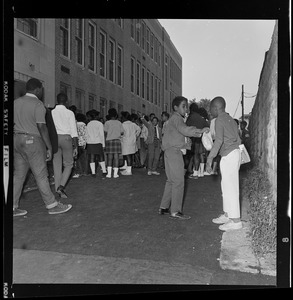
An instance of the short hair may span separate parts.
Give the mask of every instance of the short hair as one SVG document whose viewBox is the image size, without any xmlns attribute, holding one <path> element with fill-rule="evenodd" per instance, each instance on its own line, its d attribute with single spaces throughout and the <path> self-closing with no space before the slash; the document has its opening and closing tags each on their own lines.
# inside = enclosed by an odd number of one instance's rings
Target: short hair
<svg viewBox="0 0 293 300">
<path fill-rule="evenodd" d="M 117 110 L 115 108 L 110 108 L 108 111 L 108 115 L 110 120 L 112 117 L 117 118 L 118 116 Z"/>
<path fill-rule="evenodd" d="M 68 108 L 75 113 L 77 111 L 77 107 L 74 105 L 72 105 Z"/>
<path fill-rule="evenodd" d="M 215 97 L 211 102 L 211 105 L 216 105 L 217 107 L 224 108 L 225 110 L 226 104 L 225 99 L 223 97 L 219 96 Z"/>
<path fill-rule="evenodd" d="M 123 111 L 122 110 L 121 115 L 123 118 L 123 119 L 128 120 L 130 120 L 130 113 L 127 111 Z"/>
<path fill-rule="evenodd" d="M 197 104 L 198 103 L 192 102 L 189 107 L 190 112 L 199 112 L 199 108 Z"/>
<path fill-rule="evenodd" d="M 170 116 L 168 112 L 164 111 L 163 111 L 161 115 L 162 116 L 166 116 L 168 119 L 169 117 Z"/>
<path fill-rule="evenodd" d="M 198 112 L 203 118 L 208 119 L 209 119 L 208 113 L 205 108 L 201 107 L 198 109 Z"/>
<path fill-rule="evenodd" d="M 100 114 L 99 111 L 98 111 L 94 109 L 93 109 L 89 111 L 88 110 L 87 114 L 92 120 L 96 119 L 99 115 Z"/>
<path fill-rule="evenodd" d="M 79 122 L 84 122 L 85 124 L 86 120 L 86 116 L 85 115 L 81 113 L 77 113 L 76 116 L 76 121 Z"/>
<path fill-rule="evenodd" d="M 35 78 L 32 78 L 28 80 L 26 84 L 26 91 L 33 91 L 37 88 L 42 88 L 42 84 L 41 81 Z"/>
<path fill-rule="evenodd" d="M 246 127 L 247 126 L 247 122 L 245 121 L 241 121 L 241 125 L 244 125 Z"/>
<path fill-rule="evenodd" d="M 159 120 L 155 115 L 153 119 L 152 120 L 152 122 L 155 118 L 156 119 L 158 123 L 159 121 Z"/>
<path fill-rule="evenodd" d="M 60 104 L 65 104 L 67 102 L 68 98 L 66 94 L 61 92 L 61 94 L 60 92 L 57 96 L 57 103 Z"/>
<path fill-rule="evenodd" d="M 177 96 L 173 99 L 172 104 L 172 108 L 175 112 L 175 106 L 177 106 L 177 107 L 184 101 L 188 102 L 187 98 L 186 98 L 182 96 Z"/>
<path fill-rule="evenodd" d="M 155 116 L 155 113 L 150 113 L 149 117 L 150 116 L 153 116 L 151 115 Z"/>
</svg>

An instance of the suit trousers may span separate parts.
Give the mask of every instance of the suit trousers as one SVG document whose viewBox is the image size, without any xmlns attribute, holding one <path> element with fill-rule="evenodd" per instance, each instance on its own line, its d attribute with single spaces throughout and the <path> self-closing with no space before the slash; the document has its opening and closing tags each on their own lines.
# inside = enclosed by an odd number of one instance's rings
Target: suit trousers
<svg viewBox="0 0 293 300">
<path fill-rule="evenodd" d="M 58 149 L 57 153 L 54 154 L 53 161 L 54 178 L 55 182 L 55 188 L 56 192 L 57 190 L 60 185 L 65 186 L 71 174 L 72 169 L 73 165 L 73 152 L 72 139 L 70 135 L 62 135 L 58 134 Z M 62 167 L 64 167 L 64 168 L 62 172 Z"/>
<path fill-rule="evenodd" d="M 221 186 L 223 202 L 223 211 L 228 214 L 228 218 L 240 218 L 240 213 L 239 190 L 239 179 L 240 157 L 240 149 L 235 149 L 226 156 L 222 156 L 220 163 L 221 177 Z"/>
<path fill-rule="evenodd" d="M 158 166 L 159 159 L 161 150 L 160 144 L 158 141 L 158 145 L 154 146 L 156 145 L 153 143 L 148 144 L 148 169 L 151 171 L 156 171 Z"/>
<path fill-rule="evenodd" d="M 182 212 L 182 207 L 184 191 L 184 164 L 183 157 L 182 153 L 180 149 L 173 148 L 169 148 L 164 151 L 165 171 L 167 176 L 167 180 L 165 186 L 164 193 L 162 198 L 160 208 L 170 208 L 171 213 Z"/>
</svg>

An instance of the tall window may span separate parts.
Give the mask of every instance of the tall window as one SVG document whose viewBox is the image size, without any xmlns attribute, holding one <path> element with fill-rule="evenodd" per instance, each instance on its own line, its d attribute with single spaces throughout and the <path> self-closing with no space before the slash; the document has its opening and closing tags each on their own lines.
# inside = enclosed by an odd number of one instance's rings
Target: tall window
<svg viewBox="0 0 293 300">
<path fill-rule="evenodd" d="M 154 103 L 157 104 L 158 100 L 157 101 L 158 97 L 158 93 L 157 90 L 158 92 L 157 84 L 158 80 L 157 82 L 157 77 L 155 77 L 154 86 Z"/>
<path fill-rule="evenodd" d="M 145 78 L 146 76 L 145 71 L 146 73 L 145 67 L 142 67 L 142 78 L 141 82 L 142 80 L 141 95 L 144 100 L 145 96 Z"/>
<path fill-rule="evenodd" d="M 24 33 L 34 38 L 37 38 L 38 30 L 38 19 L 26 18 L 17 18 L 17 29 L 18 29 Z"/>
<path fill-rule="evenodd" d="M 135 19 L 130 19 L 131 25 L 131 38 L 134 39 L 135 35 Z"/>
<path fill-rule="evenodd" d="M 153 60 L 154 56 L 154 37 L 153 33 L 151 33 L 150 38 L 150 56 Z"/>
<path fill-rule="evenodd" d="M 137 44 L 139 45 L 140 43 L 140 32 L 141 28 L 140 19 L 136 19 L 136 32 L 135 39 Z"/>
<path fill-rule="evenodd" d="M 154 38 L 154 57 L 156 64 L 158 61 L 158 42 L 157 38 Z"/>
<path fill-rule="evenodd" d="M 110 81 L 115 82 L 115 42 L 113 40 L 109 40 L 109 52 L 110 50 L 109 57 L 109 79 Z"/>
<path fill-rule="evenodd" d="M 75 37 L 76 49 L 76 60 L 78 64 L 83 65 L 84 65 L 83 45 L 84 43 L 84 20 L 82 19 L 77 19 L 76 22 L 76 33 Z"/>
<path fill-rule="evenodd" d="M 147 70 L 147 74 L 146 87 L 146 98 L 149 102 L 150 98 L 150 93 L 149 95 L 150 87 L 150 74 L 149 70 Z"/>
<path fill-rule="evenodd" d="M 68 104 L 71 105 L 72 103 L 71 86 L 68 85 L 62 82 L 60 82 L 60 92 L 65 93 L 67 95 L 68 99 Z"/>
<path fill-rule="evenodd" d="M 89 36 L 89 43 L 88 47 L 89 55 L 89 63 L 88 68 L 93 71 L 95 72 L 96 70 L 96 27 L 94 23 L 89 22 L 88 32 Z"/>
<path fill-rule="evenodd" d="M 107 110 L 107 100 L 105 98 L 101 97 L 100 98 L 100 116 L 101 118 L 105 118 Z"/>
<path fill-rule="evenodd" d="M 161 45 L 159 41 L 158 43 L 158 65 L 161 66 L 161 53 L 162 49 L 161 51 Z"/>
<path fill-rule="evenodd" d="M 94 109 L 96 105 L 95 103 L 96 99 L 95 101 L 95 96 L 93 95 L 89 95 L 89 103 L 88 108 L 89 110 Z"/>
<path fill-rule="evenodd" d="M 134 92 L 134 83 L 135 67 L 135 62 L 134 58 L 131 58 L 131 71 L 130 69 L 131 75 L 130 73 L 131 79 L 131 92 L 135 93 Z"/>
<path fill-rule="evenodd" d="M 123 76 L 123 48 L 120 46 L 118 46 L 117 49 L 117 83 L 119 86 L 123 86 Z"/>
<path fill-rule="evenodd" d="M 141 44 L 142 49 L 145 51 L 145 44 L 146 40 L 145 42 L 146 36 L 146 26 L 144 22 L 142 20 L 141 35 L 142 35 Z"/>
<path fill-rule="evenodd" d="M 150 52 L 150 31 L 148 27 L 146 30 L 146 52 L 149 56 Z"/>
<path fill-rule="evenodd" d="M 166 53 L 165 62 L 165 89 L 168 90 L 168 57 Z"/>
<path fill-rule="evenodd" d="M 100 55 L 100 76 L 105 77 L 106 77 L 106 35 L 102 32 L 100 32 L 100 38 L 99 42 L 100 48 L 99 47 Z"/>
<path fill-rule="evenodd" d="M 136 67 L 136 93 L 139 97 L 140 93 L 140 64 L 141 63 L 137 62 Z"/>
<path fill-rule="evenodd" d="M 70 58 L 70 19 L 61 19 L 60 28 L 60 38 L 61 54 L 66 57 L 69 58 Z"/>
<path fill-rule="evenodd" d="M 161 103 L 161 81 L 162 80 L 158 79 L 158 104 L 160 107 Z"/>
<path fill-rule="evenodd" d="M 153 104 L 154 98 L 154 76 L 155 75 L 151 74 L 151 94 L 150 95 L 151 101 Z"/>
<path fill-rule="evenodd" d="M 84 92 L 80 90 L 76 89 L 75 98 L 75 104 L 77 108 L 77 112 L 81 113 L 82 111 L 83 113 L 84 105 Z"/>
</svg>

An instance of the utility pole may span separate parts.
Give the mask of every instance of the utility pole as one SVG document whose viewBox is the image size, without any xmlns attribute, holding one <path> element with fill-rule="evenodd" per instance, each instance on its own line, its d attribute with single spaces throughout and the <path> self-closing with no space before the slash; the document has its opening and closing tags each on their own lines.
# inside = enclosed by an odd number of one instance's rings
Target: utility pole
<svg viewBox="0 0 293 300">
<path fill-rule="evenodd" d="M 242 121 L 244 121 L 244 85 L 242 85 L 242 95 L 241 93 L 242 97 L 242 102 L 241 100 L 242 108 Z"/>
</svg>

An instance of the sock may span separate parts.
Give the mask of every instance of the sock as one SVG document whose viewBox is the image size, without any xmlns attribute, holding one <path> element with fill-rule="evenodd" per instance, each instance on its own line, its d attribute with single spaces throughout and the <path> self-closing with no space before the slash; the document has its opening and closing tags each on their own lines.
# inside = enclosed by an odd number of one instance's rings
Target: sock
<svg viewBox="0 0 293 300">
<path fill-rule="evenodd" d="M 205 164 L 204 163 L 200 163 L 199 173 L 202 175 L 203 175 L 204 169 Z"/>
<path fill-rule="evenodd" d="M 116 167 L 113 168 L 114 172 L 114 177 L 118 177 L 119 176 L 118 173 L 118 168 Z M 108 166 L 108 168 L 109 168 L 109 167 Z"/>
<path fill-rule="evenodd" d="M 107 167 L 107 172 L 108 170 L 107 177 L 110 178 L 111 178 L 112 167 Z M 115 171 L 115 168 L 114 169 Z"/>
<path fill-rule="evenodd" d="M 196 170 L 193 171 L 193 176 L 198 176 L 198 171 Z"/>
<path fill-rule="evenodd" d="M 127 167 L 127 161 L 125 159 L 124 163 L 124 167 L 123 165 L 120 169 L 126 169 Z"/>
<path fill-rule="evenodd" d="M 105 164 L 105 161 L 101 162 L 99 162 L 100 165 L 102 169 L 102 172 L 105 173 L 107 172 Z"/>
<path fill-rule="evenodd" d="M 131 166 L 127 166 L 126 169 L 127 172 L 130 173 L 131 173 L 132 167 Z"/>
<path fill-rule="evenodd" d="M 90 166 L 92 174 L 93 174 L 97 173 L 95 171 L 95 163 L 93 162 L 89 164 L 91 165 Z"/>
</svg>

